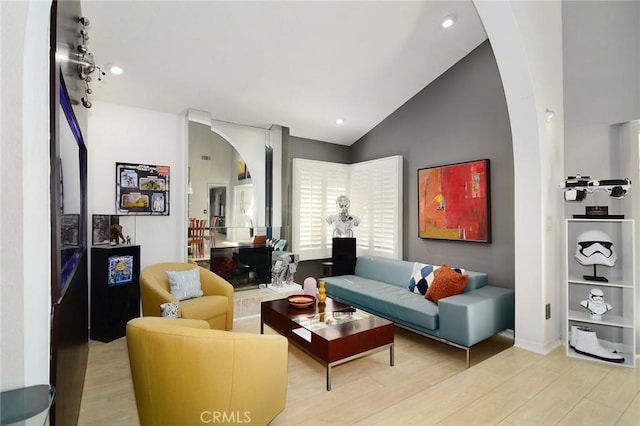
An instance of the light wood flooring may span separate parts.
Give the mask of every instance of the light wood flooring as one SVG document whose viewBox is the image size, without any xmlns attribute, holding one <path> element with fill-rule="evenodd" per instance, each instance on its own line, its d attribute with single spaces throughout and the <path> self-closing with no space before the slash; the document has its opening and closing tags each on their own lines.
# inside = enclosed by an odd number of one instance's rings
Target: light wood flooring
<svg viewBox="0 0 640 426">
<path fill-rule="evenodd" d="M 471 368 L 465 370 L 465 355 L 463 351 L 401 329 L 396 329 L 395 350 L 395 366 L 390 367 L 388 349 L 333 368 L 332 392 L 325 391 L 325 368 L 293 346 L 289 346 L 289 380 L 286 409 L 270 424 L 275 426 L 284 425 L 573 425 L 640 425 L 640 368 L 633 369 L 567 358 L 562 347 L 545 357 L 511 346 L 511 340 L 498 335 L 471 350 Z M 89 361 L 79 420 L 80 425 L 137 425 L 138 421 L 127 356 L 125 338 L 108 343 L 90 341 Z M 233 332 L 259 333 L 259 316 L 235 320 Z M 265 333 L 276 333 L 267 328 Z"/>
</svg>

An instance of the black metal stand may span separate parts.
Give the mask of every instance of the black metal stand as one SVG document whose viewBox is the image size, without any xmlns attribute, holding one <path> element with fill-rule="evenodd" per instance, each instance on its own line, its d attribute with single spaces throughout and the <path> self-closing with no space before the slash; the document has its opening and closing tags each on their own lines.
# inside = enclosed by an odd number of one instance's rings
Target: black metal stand
<svg viewBox="0 0 640 426">
<path fill-rule="evenodd" d="M 593 275 L 582 275 L 585 280 L 591 281 L 604 282 L 608 282 L 607 278 L 602 276 L 598 276 L 596 272 L 596 266 L 594 263 L 593 268 Z"/>
</svg>

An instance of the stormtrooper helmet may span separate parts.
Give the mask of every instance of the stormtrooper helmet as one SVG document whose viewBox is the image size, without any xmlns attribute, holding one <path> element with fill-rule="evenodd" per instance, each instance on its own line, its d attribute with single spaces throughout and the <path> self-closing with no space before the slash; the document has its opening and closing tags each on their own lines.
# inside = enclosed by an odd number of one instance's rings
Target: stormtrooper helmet
<svg viewBox="0 0 640 426">
<path fill-rule="evenodd" d="M 589 300 L 594 303 L 600 303 L 600 304 L 604 302 L 604 292 L 600 289 L 594 288 L 590 290 L 589 295 Z"/>
<path fill-rule="evenodd" d="M 583 265 L 597 265 L 614 266 L 617 259 L 617 256 L 613 249 L 613 242 L 610 236 L 604 232 L 597 230 L 589 230 L 580 234 L 577 239 L 577 245 L 575 257 L 578 262 Z"/>
</svg>

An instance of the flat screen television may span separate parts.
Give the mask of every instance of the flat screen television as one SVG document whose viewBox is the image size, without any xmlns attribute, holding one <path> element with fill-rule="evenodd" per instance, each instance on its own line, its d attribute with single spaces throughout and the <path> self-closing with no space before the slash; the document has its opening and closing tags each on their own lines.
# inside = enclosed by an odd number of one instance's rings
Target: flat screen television
<svg viewBox="0 0 640 426">
<path fill-rule="evenodd" d="M 57 135 L 58 143 L 56 165 L 52 173 L 52 178 L 57 180 L 59 199 L 56 204 L 58 220 L 57 241 L 59 255 L 59 287 L 53 291 L 53 296 L 57 301 L 63 296 L 74 275 L 77 265 L 86 249 L 86 200 L 87 150 L 69 95 L 64 79 L 60 74 L 58 115 L 57 113 L 58 127 Z"/>
</svg>

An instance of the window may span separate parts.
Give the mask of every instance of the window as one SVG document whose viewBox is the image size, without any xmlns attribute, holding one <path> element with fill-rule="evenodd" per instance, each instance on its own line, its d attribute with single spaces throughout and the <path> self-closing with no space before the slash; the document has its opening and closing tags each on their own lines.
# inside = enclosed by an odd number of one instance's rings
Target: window
<svg viewBox="0 0 640 426">
<path fill-rule="evenodd" d="M 330 247 L 332 235 L 332 229 L 325 219 L 335 208 L 335 201 L 338 195 L 347 194 L 349 165 L 299 159 L 293 159 L 293 183 L 294 187 L 292 205 L 293 248 L 295 253 L 299 254 L 301 260 L 331 257 Z"/>
<path fill-rule="evenodd" d="M 350 213 L 360 218 L 360 225 L 354 229 L 354 235 L 357 239 L 357 255 L 367 254 L 400 259 L 402 255 L 402 156 L 396 156 L 349 165 L 309 160 L 293 159 L 293 188 L 292 243 L 293 251 L 300 255 L 301 260 L 326 258 L 331 257 L 333 227 L 326 222 L 325 218 L 336 212 L 336 198 L 340 195 L 347 195 L 351 201 Z"/>
</svg>

